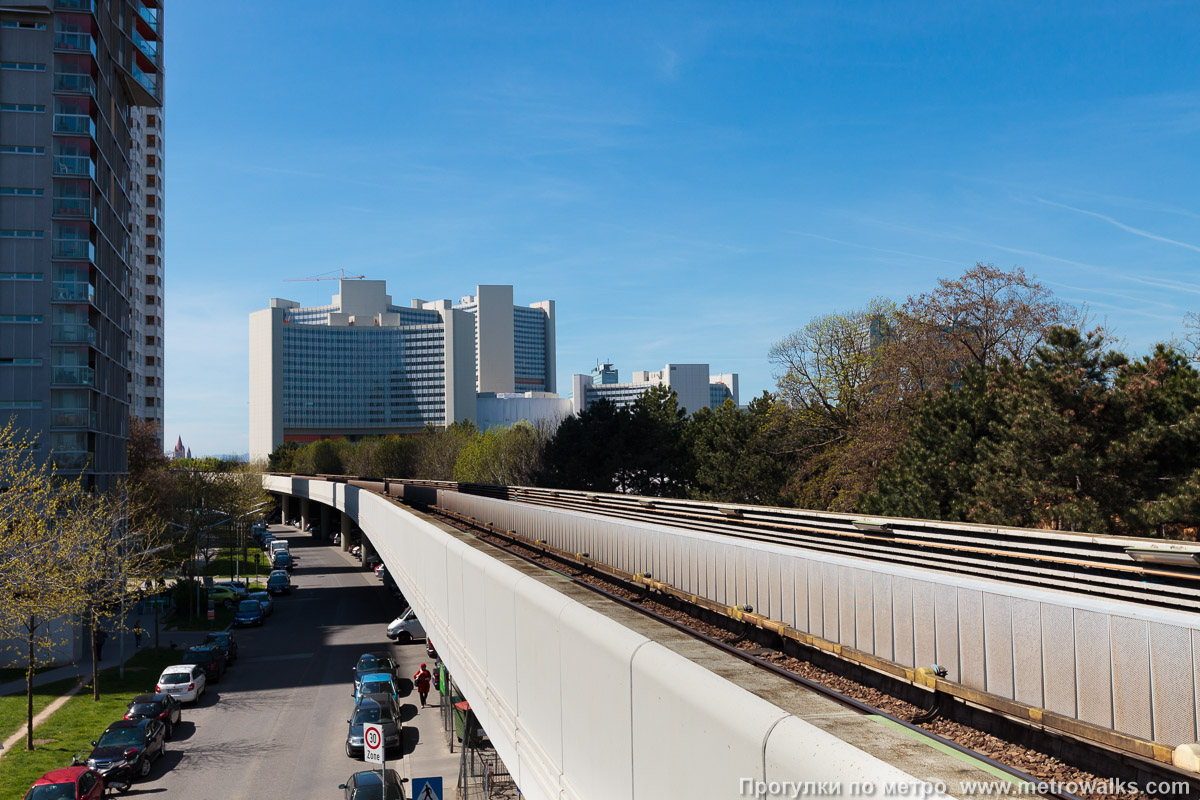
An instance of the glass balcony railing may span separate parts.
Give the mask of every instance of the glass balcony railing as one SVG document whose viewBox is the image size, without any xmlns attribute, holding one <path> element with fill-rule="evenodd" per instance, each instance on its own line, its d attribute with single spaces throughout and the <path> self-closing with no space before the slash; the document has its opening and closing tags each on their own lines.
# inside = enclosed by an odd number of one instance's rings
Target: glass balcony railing
<svg viewBox="0 0 1200 800">
<path fill-rule="evenodd" d="M 82 409 L 53 409 L 51 415 L 51 427 L 89 427 L 91 419 L 89 409 L 84 408 Z"/>
<path fill-rule="evenodd" d="M 83 198 L 54 198 L 53 209 L 53 214 L 60 216 L 82 217 L 86 218 L 91 216 L 91 204 L 89 199 Z"/>
<path fill-rule="evenodd" d="M 55 50 L 65 50 L 75 52 L 90 52 L 94 57 L 97 53 L 96 43 L 94 39 L 89 33 L 65 32 L 60 31 L 55 33 L 54 46 Z"/>
<path fill-rule="evenodd" d="M 52 332 L 52 341 L 62 343 L 83 343 L 95 345 L 97 338 L 96 331 L 88 325 L 82 324 L 54 324 Z"/>
<path fill-rule="evenodd" d="M 85 134 L 94 138 L 96 134 L 96 124 L 89 115 L 67 114 L 55 114 L 53 131 L 56 133 Z"/>
<path fill-rule="evenodd" d="M 59 469 L 82 469 L 88 466 L 91 460 L 92 454 L 86 451 L 67 451 L 57 450 L 53 452 L 53 459 L 55 466 Z"/>
<path fill-rule="evenodd" d="M 95 290 L 89 283 L 77 282 L 54 281 L 52 292 L 52 299 L 59 300 L 79 301 L 90 302 L 94 301 Z"/>
<path fill-rule="evenodd" d="M 95 179 L 96 169 L 95 165 L 88 156 L 77 156 L 55 155 L 54 160 L 54 174 L 59 175 L 86 176 Z"/>
<path fill-rule="evenodd" d="M 148 26 L 152 30 L 156 33 L 158 32 L 158 10 L 142 6 L 139 10 L 139 15 Z"/>
<path fill-rule="evenodd" d="M 89 240 L 69 239 L 55 239 L 52 252 L 54 258 L 77 259 L 93 260 L 95 250 L 94 246 Z"/>
<path fill-rule="evenodd" d="M 52 371 L 52 382 L 60 384 L 95 386 L 95 372 L 92 368 L 84 366 L 53 366 Z"/>
<path fill-rule="evenodd" d="M 153 64 L 158 65 L 158 43 L 152 40 L 148 40 L 143 37 L 135 30 L 133 33 L 133 40 L 134 44 L 143 55 Z"/>
<path fill-rule="evenodd" d="M 55 0 L 54 4 L 57 9 L 76 10 L 95 12 L 95 0 Z"/>
<path fill-rule="evenodd" d="M 95 95 L 95 84 L 93 78 L 89 75 L 65 73 L 55 73 L 54 91 L 65 93 L 83 93 Z"/>
<path fill-rule="evenodd" d="M 130 64 L 130 71 L 137 82 L 153 95 L 157 96 L 157 76 L 147 74 L 135 64 Z"/>
</svg>

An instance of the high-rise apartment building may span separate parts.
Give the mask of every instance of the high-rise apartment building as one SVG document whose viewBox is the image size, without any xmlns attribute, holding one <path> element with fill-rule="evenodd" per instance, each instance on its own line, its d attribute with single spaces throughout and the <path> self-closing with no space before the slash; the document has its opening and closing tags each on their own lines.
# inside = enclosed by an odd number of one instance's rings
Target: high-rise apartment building
<svg viewBox="0 0 1200 800">
<path fill-rule="evenodd" d="M 342 279 L 330 305 L 306 308 L 291 300 L 271 299 L 270 307 L 250 314 L 250 456 L 254 459 L 264 458 L 285 441 L 307 442 L 332 437 L 355 439 L 369 435 L 417 433 L 426 425 L 443 426 L 464 420 L 478 422 L 477 399 L 481 393 L 494 402 L 497 394 L 553 392 L 555 376 L 554 302 L 545 301 L 526 306 L 513 305 L 513 286 L 480 286 L 456 305 L 449 300 L 413 300 L 409 307 L 393 305 L 384 281 Z"/>
<path fill-rule="evenodd" d="M 573 393 L 572 400 L 575 413 L 580 413 L 603 398 L 619 407 L 633 404 L 640 396 L 657 384 L 676 391 L 679 405 L 690 414 L 702 407 L 719 408 L 729 398 L 736 406 L 739 401 L 738 374 L 709 375 L 709 364 L 667 364 L 659 371 L 633 371 L 632 382 L 620 384 L 617 371 L 611 363 L 605 363 L 594 370 L 590 375 L 573 374 Z"/>
<path fill-rule="evenodd" d="M 52 454 L 59 469 L 85 472 L 89 483 L 103 488 L 126 471 L 131 357 L 141 345 L 131 346 L 133 315 L 138 306 L 135 245 L 136 199 L 147 195 L 131 162 L 138 147 L 138 106 L 160 115 L 163 95 L 161 0 L 5 0 L 0 6 L 0 415 L 38 436 L 41 450 Z"/>
<path fill-rule="evenodd" d="M 164 128 L 162 108 L 135 107 L 131 114 L 131 131 L 133 143 L 130 166 L 133 177 L 131 236 L 131 257 L 132 280 L 129 352 L 130 379 L 128 395 L 131 415 L 152 422 L 158 431 L 161 450 L 164 419 L 164 223 L 165 205 L 164 184 Z"/>
</svg>

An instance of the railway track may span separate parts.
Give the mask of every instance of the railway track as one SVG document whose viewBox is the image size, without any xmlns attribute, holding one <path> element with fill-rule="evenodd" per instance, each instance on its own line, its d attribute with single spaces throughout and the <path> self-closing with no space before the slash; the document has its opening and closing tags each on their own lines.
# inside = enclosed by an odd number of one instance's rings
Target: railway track
<svg viewBox="0 0 1200 800">
<path fill-rule="evenodd" d="M 1200 604 L 1200 545 L 1159 540 L 910 520 L 869 518 L 778 508 L 733 505 L 575 491 L 405 480 L 392 482 L 502 499 L 514 502 L 681 529 L 904 566 L 987 579 L 1157 607 L 1193 612 Z"/>
<path fill-rule="evenodd" d="M 1060 787 L 1145 786 L 1149 783 L 1172 785 L 1171 791 L 1126 791 L 1118 795 L 1129 800 L 1193 797 L 1200 791 L 1200 782 L 1189 774 L 1135 754 L 1120 752 L 1083 739 L 1073 740 L 1070 747 L 1062 747 L 1062 733 L 1026 730 L 1024 736 L 1012 736 L 1015 721 L 995 712 L 992 725 L 969 725 L 955 719 L 950 709 L 925 707 L 894 685 L 891 692 L 830 669 L 829 658 L 818 665 L 782 641 L 774 642 L 749 624 L 715 624 L 706 609 L 649 591 L 647 587 L 611 569 L 582 562 L 490 525 L 434 506 L 424 510 L 463 530 L 467 530 L 513 556 L 554 571 L 578 585 L 698 639 L 745 662 L 749 667 L 768 671 L 865 714 L 873 715 L 941 747 L 947 747 L 1027 785 L 1024 793 L 1070 800 L 1098 800 L 1114 796 L 1106 791 L 1084 791 L 1076 796 Z M 1041 750 L 1018 740 L 1041 737 L 1049 745 Z M 1051 754 L 1073 753 L 1075 758 L 1067 762 Z M 978 708 L 969 715 L 978 720 Z"/>
</svg>

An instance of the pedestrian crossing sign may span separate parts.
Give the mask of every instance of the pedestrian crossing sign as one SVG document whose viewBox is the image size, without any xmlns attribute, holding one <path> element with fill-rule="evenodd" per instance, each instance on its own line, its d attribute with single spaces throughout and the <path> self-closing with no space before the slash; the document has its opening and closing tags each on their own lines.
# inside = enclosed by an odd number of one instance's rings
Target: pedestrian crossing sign
<svg viewBox="0 0 1200 800">
<path fill-rule="evenodd" d="M 443 800 L 443 796 L 442 792 L 443 784 L 442 777 L 413 778 L 411 784 L 413 800 Z"/>
</svg>

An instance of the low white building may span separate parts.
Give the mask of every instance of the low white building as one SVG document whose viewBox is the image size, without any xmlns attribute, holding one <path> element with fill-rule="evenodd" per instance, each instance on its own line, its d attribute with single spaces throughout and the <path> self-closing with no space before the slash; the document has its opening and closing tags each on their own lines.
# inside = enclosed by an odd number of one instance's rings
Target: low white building
<svg viewBox="0 0 1200 800">
<path fill-rule="evenodd" d="M 719 408 L 726 399 L 731 399 L 736 406 L 739 402 L 738 375 L 733 373 L 710 375 L 708 364 L 666 364 L 661 371 L 633 371 L 631 383 L 619 383 L 617 370 L 609 362 L 599 366 L 590 375 L 574 374 L 572 380 L 572 404 L 575 413 L 580 413 L 603 397 L 619 407 L 630 405 L 653 386 L 660 385 L 668 387 L 676 392 L 680 406 L 690 414 L 702 407 Z"/>
</svg>

